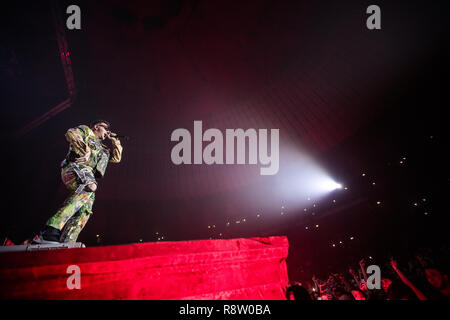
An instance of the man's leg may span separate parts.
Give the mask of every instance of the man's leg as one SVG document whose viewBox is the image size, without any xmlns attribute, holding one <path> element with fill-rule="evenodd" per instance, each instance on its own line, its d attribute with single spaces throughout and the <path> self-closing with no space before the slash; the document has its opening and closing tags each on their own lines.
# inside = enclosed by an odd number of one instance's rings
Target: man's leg
<svg viewBox="0 0 450 320">
<path fill-rule="evenodd" d="M 87 205 L 91 207 L 94 199 L 94 192 L 88 191 L 83 191 L 79 193 L 74 193 L 65 201 L 63 206 L 58 210 L 56 214 L 47 221 L 46 225 L 57 229 L 61 231 L 66 223 L 70 220 L 69 219 L 83 207 Z"/>
<path fill-rule="evenodd" d="M 57 213 L 48 220 L 44 229 L 40 232 L 40 236 L 33 240 L 34 242 L 41 243 L 57 243 L 61 242 L 61 232 L 65 225 L 81 208 L 86 207 L 88 212 L 92 213 L 92 206 L 95 196 L 94 196 L 97 186 L 94 175 L 90 169 L 82 168 L 81 169 L 75 165 L 62 167 L 61 176 L 63 182 L 68 189 L 73 191 L 71 195 L 66 199 L 62 207 L 57 212 Z"/>
<path fill-rule="evenodd" d="M 79 235 L 82 230 L 85 226 L 88 220 L 92 214 L 92 209 L 93 199 L 92 202 L 88 203 L 82 207 L 79 211 L 68 220 L 62 230 L 60 240 L 62 242 L 69 242 L 73 243 L 76 242 Z"/>
</svg>

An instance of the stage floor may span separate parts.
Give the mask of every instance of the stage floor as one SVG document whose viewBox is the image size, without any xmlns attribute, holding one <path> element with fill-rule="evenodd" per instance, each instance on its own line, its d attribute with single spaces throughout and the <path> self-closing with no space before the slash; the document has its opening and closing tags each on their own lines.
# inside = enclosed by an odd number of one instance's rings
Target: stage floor
<svg viewBox="0 0 450 320">
<path fill-rule="evenodd" d="M 5 299 L 166 299 L 223 299 L 244 300 L 266 299 L 271 300 L 285 299 L 285 290 L 288 283 L 286 260 L 288 253 L 288 239 L 282 237 L 274 237 L 146 243 L 142 243 L 114 246 L 14 252 L 0 252 L 0 298 Z"/>
</svg>

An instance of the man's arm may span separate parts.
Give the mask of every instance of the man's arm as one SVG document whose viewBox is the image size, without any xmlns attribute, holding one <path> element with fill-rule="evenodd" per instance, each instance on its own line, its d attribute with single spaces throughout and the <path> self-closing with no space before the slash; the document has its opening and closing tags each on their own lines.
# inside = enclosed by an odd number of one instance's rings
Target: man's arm
<svg viewBox="0 0 450 320">
<path fill-rule="evenodd" d="M 110 159 L 109 161 L 113 163 L 119 163 L 121 160 L 123 147 L 122 147 L 119 139 L 114 137 L 112 133 L 109 137 L 111 141 L 113 146 L 111 154 Z"/>
<path fill-rule="evenodd" d="M 354 269 L 353 271 L 353 268 L 349 268 L 349 272 L 352 276 L 355 282 L 355 283 L 358 287 L 358 289 L 359 289 L 361 281 L 358 277 Z"/>
<path fill-rule="evenodd" d="M 321 287 L 319 283 L 319 280 L 314 276 L 316 275 L 313 275 L 312 280 L 315 286 L 315 292 L 316 292 L 320 295 L 322 295 Z"/>
<path fill-rule="evenodd" d="M 65 135 L 66 139 L 70 144 L 71 145 L 71 149 L 75 151 L 78 155 L 84 157 L 89 155 L 91 151 L 87 144 L 84 142 L 85 132 L 79 127 L 75 127 L 77 128 L 72 128 L 67 131 Z"/>
<path fill-rule="evenodd" d="M 427 300 L 427 297 L 416 287 L 414 285 L 398 268 L 398 265 L 396 261 L 395 260 L 391 260 L 391 266 L 393 269 L 397 274 L 404 284 L 408 286 L 414 292 L 418 299 L 423 300 Z"/>
<path fill-rule="evenodd" d="M 365 269 L 366 267 L 366 263 L 364 259 L 365 258 L 361 259 L 359 263 L 364 279 L 364 280 L 367 285 L 367 278 L 368 280 L 367 274 Z"/>
</svg>

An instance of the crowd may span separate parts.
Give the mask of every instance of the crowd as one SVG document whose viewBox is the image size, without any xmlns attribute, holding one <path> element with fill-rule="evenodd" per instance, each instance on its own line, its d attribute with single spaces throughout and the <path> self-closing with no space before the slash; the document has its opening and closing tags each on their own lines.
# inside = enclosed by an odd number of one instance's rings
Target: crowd
<svg viewBox="0 0 450 320">
<path fill-rule="evenodd" d="M 366 259 L 361 259 L 357 267 L 350 267 L 344 272 L 330 274 L 326 280 L 322 280 L 313 275 L 311 282 L 304 284 L 297 282 L 292 283 L 286 290 L 287 299 L 292 300 L 422 300 L 445 299 L 450 298 L 450 285 L 448 275 L 448 249 L 440 253 L 442 259 L 437 260 L 430 257 L 430 250 L 425 250 L 417 254 L 400 264 L 393 257 L 379 266 L 371 260 L 369 264 Z M 374 272 L 368 268 L 371 264 L 378 267 L 380 278 L 378 283 Z"/>
</svg>

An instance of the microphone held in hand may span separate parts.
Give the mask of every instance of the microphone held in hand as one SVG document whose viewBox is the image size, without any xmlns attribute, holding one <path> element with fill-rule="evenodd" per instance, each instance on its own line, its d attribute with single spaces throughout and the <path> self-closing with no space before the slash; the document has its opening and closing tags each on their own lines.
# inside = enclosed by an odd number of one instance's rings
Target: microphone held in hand
<svg viewBox="0 0 450 320">
<path fill-rule="evenodd" d="M 129 140 L 130 139 L 129 136 L 123 135 L 119 135 L 118 133 L 115 137 L 120 139 Z"/>
<path fill-rule="evenodd" d="M 129 136 L 112 133 L 109 133 L 109 136 L 112 137 L 121 139 L 125 140 L 129 140 L 130 139 Z"/>
</svg>

